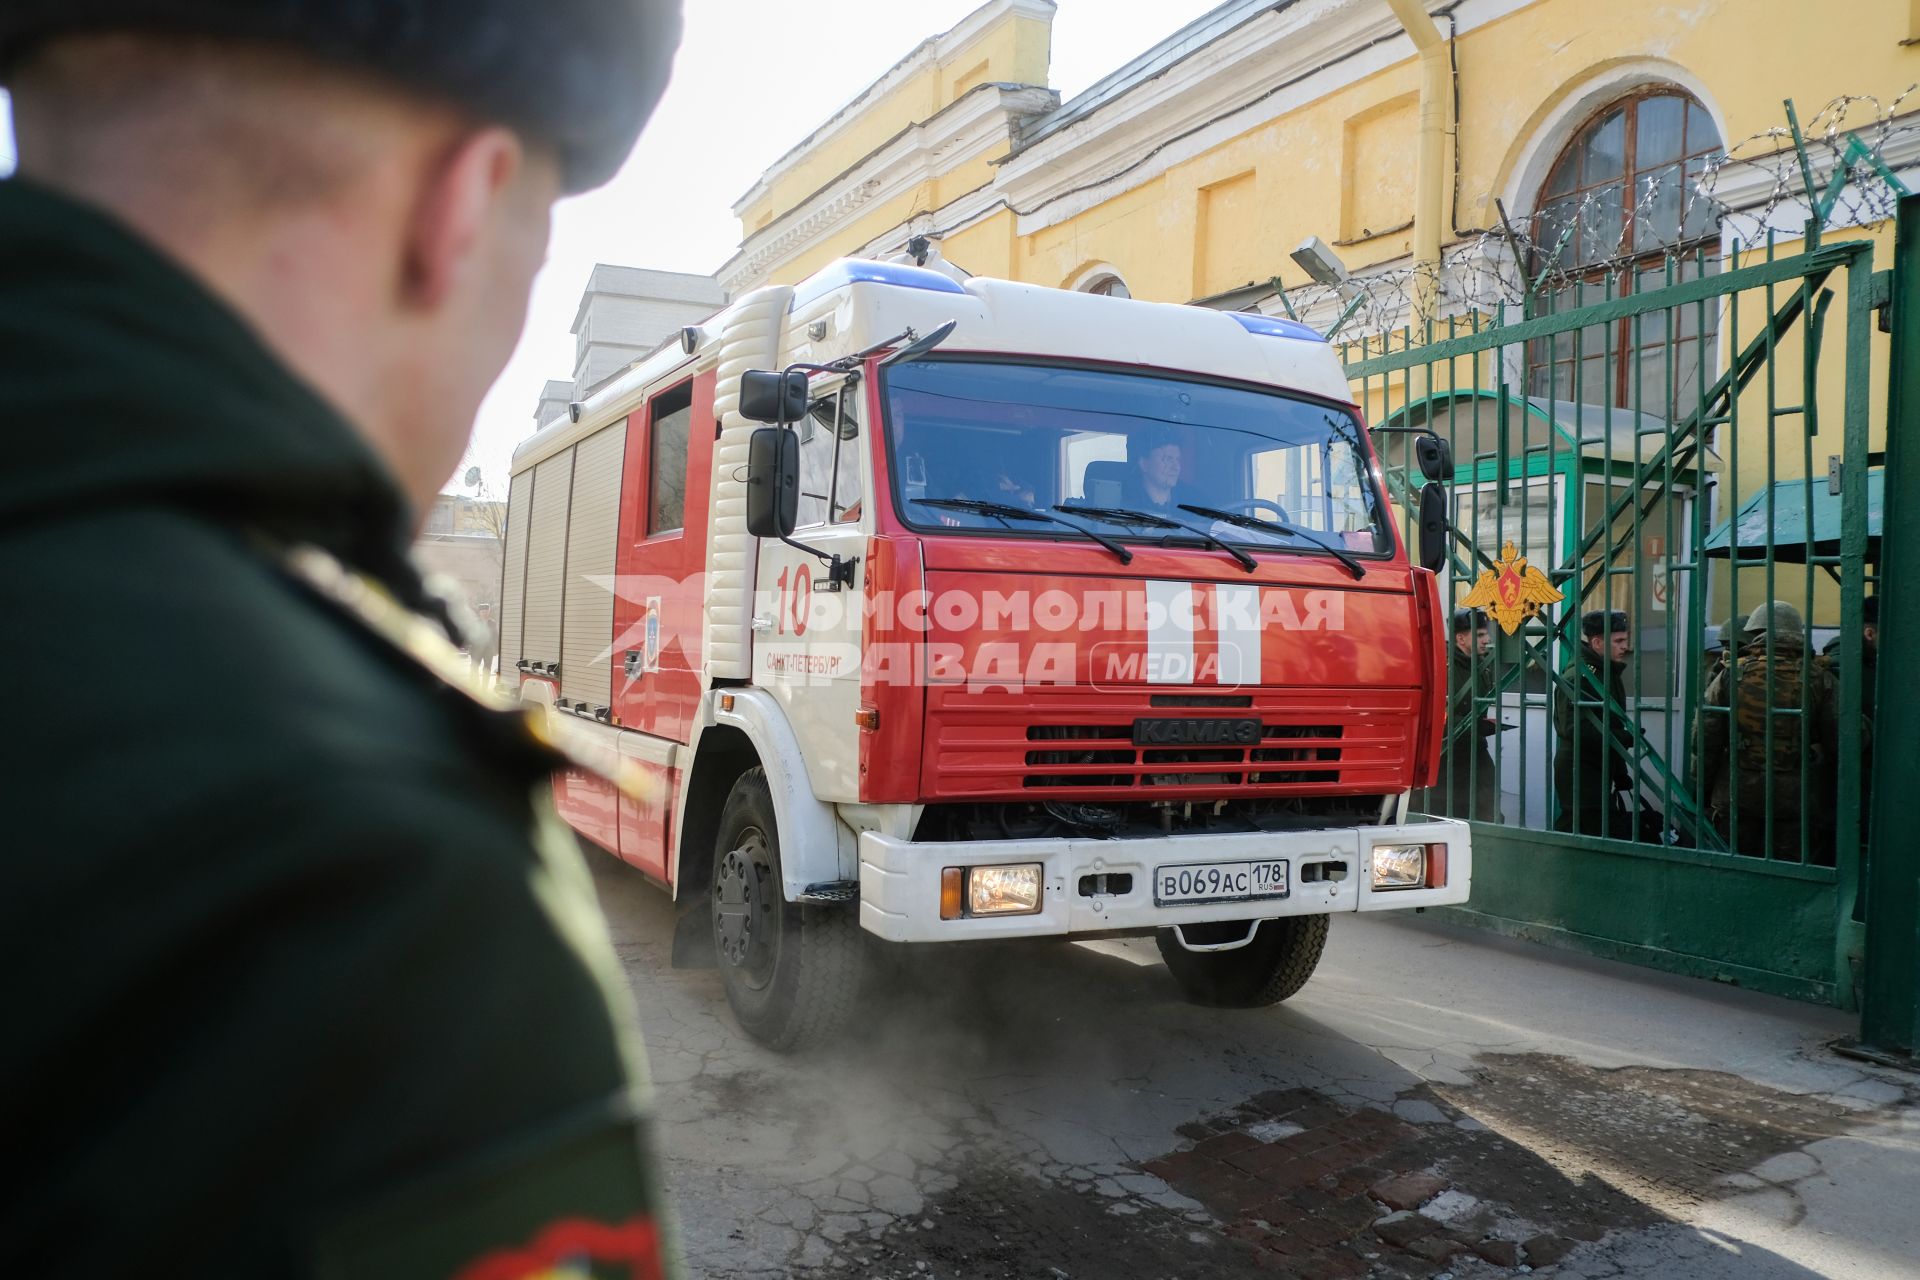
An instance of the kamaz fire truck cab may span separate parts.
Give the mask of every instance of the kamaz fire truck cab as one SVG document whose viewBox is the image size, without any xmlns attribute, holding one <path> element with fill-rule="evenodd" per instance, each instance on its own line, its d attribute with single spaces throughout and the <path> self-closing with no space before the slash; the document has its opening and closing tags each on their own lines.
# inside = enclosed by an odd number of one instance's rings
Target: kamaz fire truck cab
<svg viewBox="0 0 1920 1280">
<path fill-rule="evenodd" d="M 855 1009 L 864 965 L 888 946 L 1021 937 L 1155 936 L 1172 975 L 1192 1000 L 1233 1007 L 1269 1004 L 1296 992 L 1317 964 L 1331 914 L 1464 902 L 1471 875 L 1467 825 L 1407 817 L 1407 794 L 1435 778 L 1445 704 L 1444 624 L 1433 573 L 1410 562 L 1366 432 L 1331 348 L 1307 327 L 1275 318 L 1088 295 L 849 259 L 799 285 L 752 292 L 527 441 L 515 454 L 500 625 L 503 674 L 579 741 L 666 784 L 637 801 L 583 773 L 556 782 L 559 809 L 580 833 L 666 886 L 682 904 L 682 935 L 707 932 L 734 1012 L 751 1035 L 779 1047 L 831 1035 Z"/>
</svg>

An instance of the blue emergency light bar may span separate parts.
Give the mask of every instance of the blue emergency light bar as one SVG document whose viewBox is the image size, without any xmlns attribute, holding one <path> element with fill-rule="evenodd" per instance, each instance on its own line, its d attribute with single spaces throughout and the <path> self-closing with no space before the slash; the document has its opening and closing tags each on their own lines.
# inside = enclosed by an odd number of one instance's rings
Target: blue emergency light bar
<svg viewBox="0 0 1920 1280">
<path fill-rule="evenodd" d="M 1246 330 L 1255 335 L 1325 343 L 1325 338 L 1306 324 L 1294 320 L 1251 313 L 1234 312 L 1229 314 Z"/>
<path fill-rule="evenodd" d="M 915 266 L 854 259 L 843 259 L 830 264 L 796 287 L 789 310 L 798 310 L 828 293 L 856 283 L 874 283 L 948 294 L 965 294 L 965 290 L 958 282 L 939 272 Z"/>
</svg>

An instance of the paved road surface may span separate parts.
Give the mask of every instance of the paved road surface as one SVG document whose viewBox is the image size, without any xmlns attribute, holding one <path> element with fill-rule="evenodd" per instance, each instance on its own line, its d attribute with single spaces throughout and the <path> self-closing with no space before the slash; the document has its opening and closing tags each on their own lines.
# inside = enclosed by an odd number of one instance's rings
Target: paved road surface
<svg viewBox="0 0 1920 1280">
<path fill-rule="evenodd" d="M 1182 1003 L 1148 941 L 954 948 L 922 958 L 877 995 L 870 1024 L 833 1051 L 785 1058 L 752 1045 L 731 1021 L 716 973 L 668 967 L 671 911 L 663 896 L 602 854 L 595 872 L 646 1031 L 663 1124 L 661 1141 L 691 1274 L 712 1279 L 787 1275 L 1115 1280 L 1121 1277 L 1509 1276 L 1703 1278 L 1920 1277 L 1920 1082 L 1846 1063 L 1821 1046 L 1854 1028 L 1838 1014 L 1408 919 L 1337 919 L 1319 975 L 1288 1005 L 1247 1014 L 1202 1010 Z"/>
</svg>

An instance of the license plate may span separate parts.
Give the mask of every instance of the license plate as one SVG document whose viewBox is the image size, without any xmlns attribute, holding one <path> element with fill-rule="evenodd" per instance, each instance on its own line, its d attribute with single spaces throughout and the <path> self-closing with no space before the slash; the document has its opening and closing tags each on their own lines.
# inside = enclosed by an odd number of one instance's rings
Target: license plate
<svg viewBox="0 0 1920 1280">
<path fill-rule="evenodd" d="M 1154 873 L 1154 898 L 1156 905 L 1226 902 L 1285 897 L 1289 891 L 1289 868 L 1286 860 L 1192 864 L 1157 867 Z"/>
</svg>

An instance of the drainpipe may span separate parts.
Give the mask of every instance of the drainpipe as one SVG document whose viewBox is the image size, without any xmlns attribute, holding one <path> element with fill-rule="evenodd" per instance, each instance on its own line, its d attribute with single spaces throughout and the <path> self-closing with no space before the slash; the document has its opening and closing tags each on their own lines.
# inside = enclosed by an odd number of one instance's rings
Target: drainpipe
<svg viewBox="0 0 1920 1280">
<path fill-rule="evenodd" d="M 1419 123 L 1414 221 L 1414 322 L 1416 333 L 1423 334 L 1427 323 L 1436 321 L 1443 217 L 1444 150 L 1449 98 L 1445 39 L 1424 8 L 1424 0 L 1385 0 L 1415 45 L 1420 58 Z"/>
</svg>

